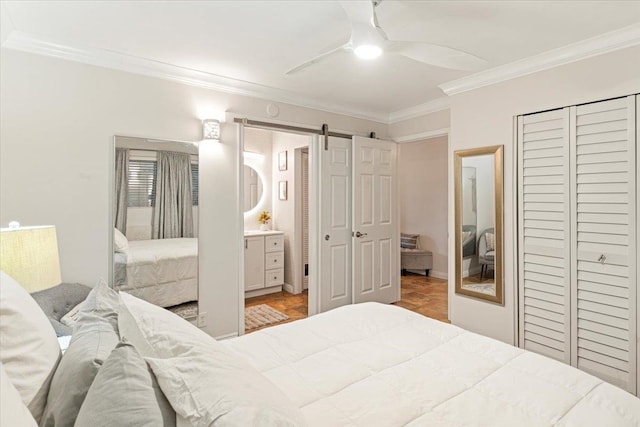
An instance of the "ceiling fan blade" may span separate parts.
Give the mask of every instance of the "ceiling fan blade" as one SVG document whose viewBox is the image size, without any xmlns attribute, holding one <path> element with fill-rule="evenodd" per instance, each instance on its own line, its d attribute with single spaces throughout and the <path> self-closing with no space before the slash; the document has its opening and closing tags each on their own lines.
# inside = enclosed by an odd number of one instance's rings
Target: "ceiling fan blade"
<svg viewBox="0 0 640 427">
<path fill-rule="evenodd" d="M 487 61 L 474 55 L 455 49 L 427 43 L 417 42 L 393 41 L 389 45 L 386 50 L 415 60 L 427 64 L 450 69 L 469 71 L 474 71 L 480 69 L 486 65 Z"/>
<path fill-rule="evenodd" d="M 287 75 L 291 75 L 299 72 L 305 69 L 310 66 L 320 62 L 332 55 L 343 50 L 350 49 L 350 45 L 351 44 L 347 43 L 335 48 L 328 50 L 305 62 L 297 66 L 292 68 L 285 73 Z"/>
<path fill-rule="evenodd" d="M 373 26 L 374 16 L 374 3 L 370 0 L 359 0 L 357 1 L 339 1 L 340 4 L 345 11 L 352 25 L 352 26 L 363 25 Z"/>
</svg>

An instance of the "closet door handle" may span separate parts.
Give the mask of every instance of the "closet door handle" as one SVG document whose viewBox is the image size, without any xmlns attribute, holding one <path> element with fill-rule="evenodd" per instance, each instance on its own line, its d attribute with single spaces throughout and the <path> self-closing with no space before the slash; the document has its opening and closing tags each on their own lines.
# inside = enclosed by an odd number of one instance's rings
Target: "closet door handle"
<svg viewBox="0 0 640 427">
<path fill-rule="evenodd" d="M 603 254 L 602 253 L 598 259 L 598 263 L 599 262 L 604 265 L 604 264 L 606 260 L 606 256 Z"/>
</svg>

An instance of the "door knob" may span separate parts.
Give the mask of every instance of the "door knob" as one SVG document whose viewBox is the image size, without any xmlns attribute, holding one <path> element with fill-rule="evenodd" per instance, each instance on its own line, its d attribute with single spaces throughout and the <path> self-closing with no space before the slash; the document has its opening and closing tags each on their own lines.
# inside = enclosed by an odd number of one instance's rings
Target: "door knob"
<svg viewBox="0 0 640 427">
<path fill-rule="evenodd" d="M 326 237 L 324 237 L 326 241 L 329 241 L 330 239 L 330 235 L 328 234 L 326 235 L 324 236 Z"/>
<path fill-rule="evenodd" d="M 358 231 L 355 233 L 355 237 L 359 238 L 369 235 L 366 233 L 362 233 Z"/>
</svg>

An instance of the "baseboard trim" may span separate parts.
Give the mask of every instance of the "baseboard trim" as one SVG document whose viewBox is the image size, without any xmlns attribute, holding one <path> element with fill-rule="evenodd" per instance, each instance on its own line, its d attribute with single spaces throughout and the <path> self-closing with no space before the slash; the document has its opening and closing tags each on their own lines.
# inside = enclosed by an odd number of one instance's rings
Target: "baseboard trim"
<svg viewBox="0 0 640 427">
<path fill-rule="evenodd" d="M 283 285 L 278 285 L 278 286 L 248 291 L 245 292 L 245 299 L 248 298 L 265 295 L 273 293 L 281 292 L 283 288 Z"/>
<path fill-rule="evenodd" d="M 294 287 L 293 285 L 286 283 L 284 283 L 283 286 L 283 290 L 288 292 L 292 294 L 295 294 Z"/>
<path fill-rule="evenodd" d="M 448 280 L 448 274 L 447 272 L 431 271 L 430 272 L 430 276 L 434 277 L 439 279 Z"/>
<path fill-rule="evenodd" d="M 447 280 L 448 278 L 448 274 L 446 273 L 441 272 L 437 271 L 431 270 L 429 272 L 429 277 L 433 277 L 435 278 Z M 407 271 L 416 274 L 426 276 L 425 270 L 417 270 L 407 269 Z"/>
<path fill-rule="evenodd" d="M 232 338 L 238 337 L 238 333 L 236 332 L 232 333 L 231 333 L 218 336 L 214 337 L 214 339 L 219 340 L 231 339 Z"/>
</svg>

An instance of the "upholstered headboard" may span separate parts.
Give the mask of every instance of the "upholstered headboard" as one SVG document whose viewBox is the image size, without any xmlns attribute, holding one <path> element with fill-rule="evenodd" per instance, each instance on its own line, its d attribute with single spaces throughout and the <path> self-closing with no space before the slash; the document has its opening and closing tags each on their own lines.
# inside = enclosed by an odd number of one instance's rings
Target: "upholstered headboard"
<svg viewBox="0 0 640 427">
<path fill-rule="evenodd" d="M 86 298 L 91 289 L 84 285 L 76 283 L 63 283 L 56 286 L 40 291 L 32 293 L 32 296 L 40 306 L 52 324 L 56 332 L 57 336 L 71 335 L 72 331 L 71 327 L 65 325 L 60 322 L 60 319 L 73 308 Z"/>
</svg>

